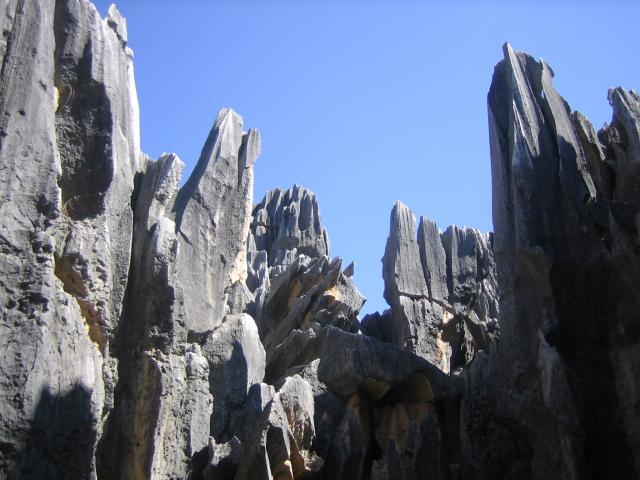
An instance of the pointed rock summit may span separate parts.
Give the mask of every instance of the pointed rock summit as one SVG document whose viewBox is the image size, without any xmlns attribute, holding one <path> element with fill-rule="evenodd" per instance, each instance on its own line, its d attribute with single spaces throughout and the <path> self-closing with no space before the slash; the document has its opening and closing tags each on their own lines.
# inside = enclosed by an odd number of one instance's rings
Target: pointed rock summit
<svg viewBox="0 0 640 480">
<path fill-rule="evenodd" d="M 506 454 L 500 463 L 491 458 L 492 466 L 477 464 L 473 470 L 499 475 L 516 468 L 529 478 L 585 478 L 638 475 L 632 460 L 640 458 L 636 414 L 630 411 L 636 377 L 629 377 L 638 347 L 634 312 L 639 308 L 635 288 L 640 272 L 637 250 L 638 230 L 633 220 L 639 209 L 636 192 L 640 180 L 637 157 L 639 97 L 619 87 L 608 92 L 614 120 L 597 133 L 583 115 L 573 111 L 552 86 L 553 72 L 547 64 L 504 45 L 504 60 L 496 66 L 488 99 L 494 197 L 495 254 L 500 290 L 500 345 L 483 372 L 474 372 L 487 378 L 483 397 L 495 399 L 495 417 L 484 420 L 507 425 L 515 420 L 522 428 L 508 433 L 518 442 L 527 437 L 528 452 Z M 479 452 L 484 441 L 481 437 L 468 440 L 473 452 Z M 597 446 L 604 434 L 606 445 Z"/>
<path fill-rule="evenodd" d="M 385 282 L 385 298 L 391 308 L 385 312 L 366 316 L 361 323 L 362 332 L 409 350 L 439 366 L 446 373 L 470 363 L 478 350 L 488 351 L 492 342 L 498 337 L 498 305 L 497 282 L 492 247 L 492 236 L 483 234 L 476 230 L 451 226 L 442 234 L 434 221 L 421 217 L 416 231 L 416 218 L 406 205 L 397 202 L 392 209 L 389 234 L 383 259 L 383 278 Z"/>
</svg>

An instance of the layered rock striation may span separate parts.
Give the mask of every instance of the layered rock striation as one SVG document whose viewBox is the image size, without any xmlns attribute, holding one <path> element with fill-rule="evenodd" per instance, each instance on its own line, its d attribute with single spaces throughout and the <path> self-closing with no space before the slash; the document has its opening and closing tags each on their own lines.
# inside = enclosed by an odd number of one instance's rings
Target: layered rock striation
<svg viewBox="0 0 640 480">
<path fill-rule="evenodd" d="M 357 320 L 365 299 L 355 287 L 355 267 L 332 257 L 315 194 L 301 186 L 273 190 L 253 206 L 253 166 L 261 151 L 258 131 L 243 131 L 243 119 L 229 108 L 219 111 L 194 171 L 181 187 L 183 163 L 174 153 L 152 160 L 140 152 L 138 109 L 126 22 L 113 6 L 103 21 L 88 0 L 8 2 L 2 24 L 0 87 L 0 300 L 2 304 L 0 374 L 0 478 L 199 479 L 360 479 L 635 478 L 640 464 L 640 424 L 637 413 L 638 333 L 634 288 L 640 274 L 637 224 L 640 153 L 640 96 L 620 88 L 609 91 L 614 120 L 598 132 L 553 90 L 550 67 L 505 45 L 505 59 L 496 67 L 489 97 L 495 235 L 453 226 L 441 233 L 436 224 L 397 202 L 391 213 L 390 231 L 382 262 L 388 310 Z"/>
</svg>

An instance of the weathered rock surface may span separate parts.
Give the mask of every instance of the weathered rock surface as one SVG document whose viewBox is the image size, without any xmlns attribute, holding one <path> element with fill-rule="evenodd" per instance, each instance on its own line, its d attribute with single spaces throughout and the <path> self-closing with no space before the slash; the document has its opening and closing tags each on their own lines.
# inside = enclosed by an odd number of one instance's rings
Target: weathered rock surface
<svg viewBox="0 0 640 480">
<path fill-rule="evenodd" d="M 251 230 L 255 241 L 256 251 L 267 251 L 270 266 L 287 267 L 297 255 L 303 254 L 312 258 L 329 255 L 329 241 L 326 231 L 321 222 L 317 199 L 314 193 L 298 185 L 294 185 L 291 189 L 284 191 L 280 189 L 275 189 L 267 193 L 264 199 L 253 209 Z"/>
<path fill-rule="evenodd" d="M 637 414 L 640 362 L 637 286 L 639 282 L 640 97 L 619 87 L 609 92 L 613 121 L 598 132 L 553 90 L 550 67 L 505 45 L 505 59 L 496 67 L 489 99 L 496 236 L 453 226 L 443 232 L 424 216 L 418 222 L 405 204 L 394 205 L 383 263 L 384 295 L 391 308 L 357 321 L 365 299 L 355 287 L 356 267 L 329 256 L 329 244 L 315 195 L 301 186 L 269 192 L 257 206 L 252 206 L 253 165 L 261 150 L 258 131 L 244 132 L 242 118 L 230 109 L 220 110 L 193 174 L 180 189 L 183 162 L 172 153 L 153 161 L 140 153 L 138 111 L 126 22 L 114 6 L 103 21 L 88 0 L 5 1 L 2 23 L 0 86 L 0 303 L 0 478 L 200 479 L 461 479 L 636 478 L 640 473 L 640 421 Z"/>
<path fill-rule="evenodd" d="M 524 465 L 520 478 L 637 478 L 640 461 L 640 424 L 635 406 L 638 401 L 638 297 L 635 290 L 640 278 L 637 219 L 638 214 L 640 97 L 619 87 L 608 92 L 613 110 L 613 121 L 596 134 L 586 118 L 570 109 L 552 86 L 553 72 L 547 64 L 504 45 L 504 60 L 497 65 L 488 99 L 494 196 L 495 253 L 500 287 L 500 316 L 501 338 L 495 361 L 495 419 L 511 428 L 525 448 L 516 459 Z"/>
<path fill-rule="evenodd" d="M 247 310 L 254 315 L 267 354 L 266 381 L 277 382 L 289 367 L 308 363 L 319 357 L 322 341 L 317 337 L 323 335 L 322 327 L 332 325 L 356 333 L 359 325 L 357 316 L 366 299 L 358 292 L 353 280 L 354 267 L 350 265 L 350 272 L 343 272 L 341 258 L 330 260 L 327 234 L 320 217 L 318 202 L 314 193 L 298 185 L 284 192 L 278 189 L 268 192 L 264 199 L 254 209 L 248 245 L 248 287 L 254 296 Z"/>
<path fill-rule="evenodd" d="M 247 314 L 227 316 L 222 325 L 211 333 L 209 337 L 203 342 L 203 352 L 210 365 L 209 388 L 213 395 L 214 405 L 210 431 L 212 436 L 218 438 L 225 432 L 232 414 L 244 404 L 250 387 L 255 384 L 260 384 L 264 378 L 265 368 L 265 354 L 254 320 Z"/>
<path fill-rule="evenodd" d="M 457 460 L 459 445 L 447 439 L 447 428 L 457 431 L 457 403 L 463 387 L 461 379 L 447 375 L 426 360 L 398 347 L 361 335 L 351 334 L 329 326 L 325 340 L 326 350 L 332 352 L 321 357 L 318 367 L 317 378 L 334 394 L 346 401 L 346 407 L 334 433 L 326 464 L 326 475 L 330 477 L 351 478 L 448 478 Z"/>
<path fill-rule="evenodd" d="M 246 244 L 249 228 L 253 186 L 253 165 L 260 151 L 260 138 L 257 130 L 242 131 L 242 118 L 230 109 L 223 109 L 218 115 L 194 172 L 179 193 L 174 208 L 177 232 L 181 240 L 181 250 L 177 260 L 178 274 L 184 290 L 185 325 L 189 332 L 204 333 L 220 324 L 226 312 L 227 302 L 226 293 L 237 283 L 245 283 L 247 277 Z"/>
<path fill-rule="evenodd" d="M 409 350 L 440 366 L 443 371 L 449 372 L 470 362 L 478 350 L 487 350 L 490 344 L 498 335 L 497 319 L 498 315 L 497 284 L 492 248 L 492 237 L 471 229 L 451 226 L 442 234 L 434 221 L 422 217 L 416 230 L 416 219 L 407 206 L 398 201 L 391 212 L 390 231 L 383 259 L 383 277 L 385 281 L 385 298 L 391 308 L 382 314 L 372 314 L 363 319 L 361 328 L 364 333 Z"/>
<path fill-rule="evenodd" d="M 88 478 L 95 474 L 95 447 L 112 406 L 117 367 L 109 349 L 121 312 L 128 275 L 132 226 L 131 197 L 134 176 L 139 168 L 139 121 L 130 52 L 88 1 L 37 1 L 29 2 L 5 2 L 3 6 L 0 85 L 0 164 L 1 199 L 0 204 L 0 253 L 2 321 L 0 375 L 0 476 L 11 478 L 75 477 Z"/>
</svg>

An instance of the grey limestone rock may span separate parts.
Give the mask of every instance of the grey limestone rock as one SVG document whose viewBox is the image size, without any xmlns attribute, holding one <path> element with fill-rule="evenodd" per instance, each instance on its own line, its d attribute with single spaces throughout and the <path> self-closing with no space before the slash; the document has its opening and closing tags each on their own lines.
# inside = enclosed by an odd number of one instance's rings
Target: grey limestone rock
<svg viewBox="0 0 640 480">
<path fill-rule="evenodd" d="M 217 444 L 212 436 L 209 441 L 208 450 L 208 462 L 203 472 L 202 476 L 204 480 L 222 480 L 234 477 L 241 459 L 242 448 L 242 444 L 237 437 L 233 437 L 229 442 L 222 444 Z"/>
<path fill-rule="evenodd" d="M 254 207 L 252 214 L 253 218 L 251 228 L 255 241 L 256 251 L 266 251 L 268 255 L 269 266 L 277 266 L 284 268 L 294 259 L 296 255 L 303 254 L 309 257 L 329 256 L 329 240 L 325 229 L 321 222 L 317 198 L 314 193 L 298 185 L 294 185 L 291 189 L 284 191 L 280 189 L 271 190 L 259 204 Z"/>
<path fill-rule="evenodd" d="M 360 322 L 360 329 L 363 334 L 377 339 L 384 342 L 389 343 L 393 342 L 392 332 L 393 324 L 393 316 L 391 309 L 387 309 L 381 314 L 377 312 L 365 315 Z"/>
<path fill-rule="evenodd" d="M 327 233 L 321 221 L 317 199 L 314 193 L 296 184 L 291 190 L 284 191 L 277 189 L 268 192 L 265 197 L 254 209 L 248 244 L 248 272 L 247 285 L 255 298 L 248 306 L 248 311 L 254 315 L 268 352 L 283 341 L 293 329 L 305 330 L 312 321 L 321 325 L 332 323 L 353 331 L 357 330 L 357 315 L 365 300 L 355 287 L 352 278 L 354 269 L 352 265 L 341 271 L 342 261 L 336 257 L 332 262 L 328 256 L 329 248 Z"/>
<path fill-rule="evenodd" d="M 219 438 L 225 431 L 228 425 L 231 414 L 242 407 L 247 397 L 247 393 L 252 385 L 263 382 L 265 367 L 265 354 L 254 320 L 247 314 L 240 314 L 227 316 L 221 325 L 212 332 L 206 339 L 203 344 L 202 350 L 210 365 L 209 388 L 213 395 L 213 414 L 211 418 L 211 433 L 214 438 Z"/>
<path fill-rule="evenodd" d="M 117 8 L 115 4 L 112 4 L 108 10 L 107 16 L 106 20 L 109 27 L 115 32 L 118 39 L 122 42 L 123 46 L 126 46 L 128 41 L 128 36 L 127 23 L 125 19 Z"/>
<path fill-rule="evenodd" d="M 382 261 L 383 265 L 383 278 L 385 283 L 384 296 L 391 309 L 391 323 L 387 330 L 377 328 L 383 338 L 390 336 L 393 344 L 418 354 L 437 364 L 441 363 L 443 354 L 439 338 L 439 329 L 442 323 L 442 314 L 440 305 L 429 302 L 429 292 L 421 261 L 416 229 L 416 218 L 406 205 L 397 202 L 392 209 L 390 221 L 390 231 Z"/>
<path fill-rule="evenodd" d="M 300 254 L 287 269 L 272 280 L 270 289 L 264 305 L 264 316 L 268 326 L 264 327 L 264 343 L 267 354 L 267 370 L 272 370 L 275 363 L 272 357 L 279 351 L 290 335 L 298 336 L 294 331 L 307 331 L 313 324 L 322 325 L 334 325 L 349 331 L 357 331 L 357 315 L 365 300 L 357 290 L 351 278 L 344 276 L 341 267 L 341 261 L 338 257 L 331 263 L 327 257 L 310 258 Z M 278 357 L 277 367 L 281 372 L 293 365 L 282 364 L 282 356 Z"/>
<path fill-rule="evenodd" d="M 313 471 L 319 471 L 323 465 L 323 460 L 314 453 L 314 443 L 316 434 L 314 421 L 315 409 L 315 403 L 314 392 L 309 382 L 296 374 L 287 377 L 278 392 L 280 400 L 286 414 L 290 428 L 298 446 L 300 453 L 303 457 L 307 469 Z"/>
<path fill-rule="evenodd" d="M 243 443 L 243 449 L 241 455 L 242 461 L 234 478 L 238 480 L 245 479 L 290 479 L 299 478 L 309 473 L 313 465 L 309 465 L 301 453 L 295 437 L 289 425 L 286 411 L 281 402 L 280 397 L 277 393 L 272 400 L 268 403 L 255 426 L 252 437 L 248 441 Z"/>
<path fill-rule="evenodd" d="M 306 364 L 320 358 L 323 350 L 325 330 L 315 323 L 314 323 L 304 330 L 294 329 L 288 334 L 286 338 L 269 353 L 265 375 L 265 379 L 275 384 L 282 379 L 288 370 L 293 367 Z"/>
<path fill-rule="evenodd" d="M 178 192 L 180 176 L 184 167 L 183 163 L 175 154 L 165 154 L 156 161 L 148 161 L 140 186 L 134 212 L 134 222 L 133 253 L 131 265 L 132 277 L 130 300 L 127 305 L 129 309 L 122 327 L 122 342 L 127 348 L 141 347 L 146 349 L 159 348 L 167 353 L 180 342 L 186 341 L 186 332 L 180 318 L 181 289 L 176 279 L 176 257 L 179 251 L 179 245 L 175 232 L 175 223 L 168 217 Z"/>
<path fill-rule="evenodd" d="M 227 438 L 232 434 L 240 440 L 244 442 L 250 439 L 254 432 L 256 424 L 265 408 L 274 397 L 276 393 L 275 388 L 271 385 L 264 383 L 254 383 L 249 389 L 248 393 L 242 408 L 232 413 L 228 429 L 223 439 Z"/>
<path fill-rule="evenodd" d="M 127 281 L 132 225 L 130 202 L 134 176 L 139 167 L 139 123 L 130 55 L 89 2 L 36 0 L 32 2 L 4 2 L 2 19 L 3 39 L 0 45 L 3 67 L 0 76 L 1 143 L 0 262 L 2 277 L 0 300 L 3 309 L 0 372 L 0 444 L 0 477 L 40 478 L 49 476 L 89 478 L 95 474 L 95 449 L 111 407 L 117 370 L 108 345 L 118 322 Z"/>
<path fill-rule="evenodd" d="M 444 301 L 448 300 L 449 295 L 449 291 L 447 271 L 447 259 L 441 237 L 441 234 L 435 222 L 422 216 L 419 222 L 417 238 L 424 277 L 426 281 L 430 297 Z"/>
<path fill-rule="evenodd" d="M 189 332 L 203 333 L 214 328 L 221 323 L 227 309 L 226 290 L 237 282 L 245 282 L 247 277 L 246 244 L 249 230 L 253 183 L 253 165 L 260 151 L 260 138 L 257 130 L 242 131 L 243 122 L 241 117 L 230 109 L 222 109 L 218 115 L 194 171 L 185 185 L 180 189 L 174 207 L 176 226 L 180 243 L 180 252 L 177 258 L 178 275 L 184 291 L 185 325 Z"/>
<path fill-rule="evenodd" d="M 377 443 L 382 449 L 381 458 L 374 460 L 371 473 L 371 478 L 395 478 L 408 480 L 417 478 L 440 479 L 449 479 L 451 474 L 457 474 L 457 471 L 449 466 L 438 418 L 435 408 L 427 402 L 416 401 L 412 399 L 408 402 L 402 401 L 382 405 L 377 408 L 379 418 L 377 422 L 374 435 Z"/>
<path fill-rule="evenodd" d="M 345 277 L 353 277 L 353 276 L 355 273 L 355 264 L 356 263 L 352 262 L 344 269 L 343 273 Z"/>
<path fill-rule="evenodd" d="M 428 292 L 420 261 L 416 230 L 416 219 L 407 206 L 397 201 L 391 212 L 390 231 L 383 259 L 383 277 L 385 281 L 385 288 L 384 297 L 392 307 L 399 297 L 403 296 L 418 300 L 428 297 Z"/>
<path fill-rule="evenodd" d="M 597 132 L 583 114 L 573 112 L 553 88 L 551 67 L 505 45 L 504 60 L 496 66 L 488 99 L 493 182 L 495 235 L 453 226 L 441 232 L 435 222 L 415 215 L 401 202 L 393 207 L 383 262 L 384 296 L 391 309 L 356 320 L 365 300 L 354 284 L 355 266 L 329 256 L 329 244 L 315 194 L 300 186 L 271 192 L 253 207 L 253 167 L 261 148 L 257 130 L 243 131 L 243 119 L 231 109 L 220 110 L 192 176 L 180 187 L 183 162 L 173 153 L 153 161 L 140 153 L 138 108 L 126 21 L 113 5 L 104 21 L 88 0 L 9 0 L 2 3 L 0 93 L 0 305 L 0 478 L 174 479 L 343 479 L 636 478 L 640 473 L 640 421 L 637 414 L 640 362 L 637 285 L 640 281 L 640 96 L 620 87 L 609 91 L 613 120 Z"/>
<path fill-rule="evenodd" d="M 525 466 L 521 478 L 593 478 L 603 476 L 632 477 L 638 475 L 640 425 L 630 407 L 637 382 L 630 372 L 637 371 L 638 350 L 636 313 L 639 301 L 634 289 L 640 272 L 637 250 L 638 232 L 634 220 L 638 211 L 638 96 L 619 87 L 608 92 L 614 120 L 596 135 L 586 118 L 573 112 L 552 86 L 553 72 L 547 64 L 504 45 L 504 59 L 496 66 L 488 99 L 493 180 L 495 240 L 494 247 L 500 289 L 500 342 L 497 354 L 495 406 L 499 423 L 515 426 L 512 431 L 526 446 L 518 460 Z"/>
<path fill-rule="evenodd" d="M 249 386 L 262 380 L 264 373 L 264 353 L 253 319 L 240 313 L 252 296 L 246 286 L 246 241 L 248 233 L 252 183 L 252 166 L 259 151 L 259 136 L 254 130 L 244 135 L 240 116 L 224 108 L 219 114 L 197 169 L 184 187 L 178 190 L 183 164 L 174 154 L 165 154 L 157 161 L 146 160 L 135 193 L 133 249 L 128 290 L 117 345 L 120 362 L 119 379 L 115 395 L 115 410 L 98 453 L 100 475 L 105 478 L 140 477 L 174 478 L 198 475 L 206 465 L 206 445 L 210 435 L 219 436 L 224 432 L 232 411 L 242 406 Z M 182 388 L 185 367 L 189 378 L 190 362 L 183 367 L 184 359 L 196 358 L 189 352 L 195 348 L 206 369 L 204 381 L 201 374 L 188 389 Z M 152 432 L 161 431 L 169 435 L 166 424 L 175 428 L 167 451 L 158 456 L 159 438 Z M 197 433 L 190 433 L 195 427 L 186 427 L 180 422 L 190 418 L 198 418 Z M 193 257 L 201 254 L 209 260 L 202 262 Z M 186 232 L 199 239 L 191 244 Z M 162 393 L 173 384 L 172 395 Z"/>
<path fill-rule="evenodd" d="M 301 365 L 294 367 L 287 371 L 286 378 L 297 375 L 306 381 L 311 387 L 314 399 L 314 427 L 315 431 L 314 448 L 318 455 L 325 459 L 330 460 L 330 452 L 334 437 L 346 410 L 346 405 L 338 396 L 331 392 L 327 386 L 319 380 L 318 375 L 319 357 L 306 365 Z"/>
<path fill-rule="evenodd" d="M 466 364 L 472 360 L 478 350 L 488 351 L 491 343 L 498 335 L 498 294 L 496 270 L 492 249 L 492 234 L 483 234 L 475 229 L 450 226 L 442 235 L 442 241 L 446 254 L 447 277 L 449 293 L 448 300 L 452 317 L 444 328 L 445 332 L 443 339 L 451 345 L 450 369 Z"/>
<path fill-rule="evenodd" d="M 437 413 L 451 399 L 455 399 L 462 391 L 461 380 L 447 375 L 424 359 L 399 348 L 362 335 L 350 334 L 329 326 L 325 341 L 332 354 L 321 357 L 317 372 L 317 379 L 347 404 L 336 426 L 327 458 L 326 474 L 339 478 L 449 478 L 449 459 L 445 450 L 448 446 L 444 438 L 443 427 L 453 420 Z"/>
<path fill-rule="evenodd" d="M 417 353 L 448 372 L 468 363 L 478 350 L 487 350 L 491 342 L 498 336 L 497 317 L 498 313 L 497 282 L 490 235 L 481 234 L 477 230 L 452 226 L 441 234 L 435 222 L 422 217 L 416 234 L 416 220 L 409 208 L 399 202 L 392 209 L 389 235 L 383 259 L 383 277 L 385 281 L 385 298 L 391 307 L 390 311 L 364 318 L 360 327 L 364 333 Z"/>
<path fill-rule="evenodd" d="M 334 434 L 324 471 L 327 477 L 341 480 L 368 477 L 367 472 L 370 468 L 367 454 L 372 450 L 372 438 L 373 421 L 368 400 L 365 394 L 357 392 L 349 398 L 344 412 Z"/>
<path fill-rule="evenodd" d="M 193 472 L 192 458 L 207 447 L 209 435 L 208 421 L 212 413 L 212 400 L 208 382 L 209 368 L 207 361 L 201 354 L 196 344 L 183 356 L 173 355 L 152 360 L 159 382 L 157 396 L 150 399 L 157 402 L 154 425 L 150 463 L 143 475 L 150 478 L 168 479 L 184 477 L 185 472 Z M 132 460 L 133 465 L 145 458 L 141 451 Z M 124 474 L 128 477 L 136 477 L 140 472 L 131 471 Z M 149 408 L 148 404 L 146 409 L 140 412 L 142 416 L 136 420 L 140 421 L 145 418 L 144 414 Z"/>
<path fill-rule="evenodd" d="M 528 468 L 526 461 L 529 454 L 526 442 L 519 438 L 497 420 L 498 416 L 496 400 L 496 357 L 495 346 L 490 354 L 481 351 L 470 365 L 465 377 L 465 386 L 463 399 L 460 408 L 460 418 L 461 426 L 460 435 L 463 478 L 485 479 L 506 478 L 523 478 Z M 486 448 L 493 444 L 498 448 Z"/>
<path fill-rule="evenodd" d="M 376 401 L 381 398 L 396 384 L 413 374 L 418 374 L 424 378 L 429 391 L 429 401 L 443 399 L 459 395 L 462 391 L 461 379 L 444 373 L 436 366 L 424 359 L 410 352 L 366 336 L 348 333 L 329 325 L 325 339 L 326 351 L 332 354 L 321 356 L 318 371 L 318 379 L 328 386 L 330 390 L 344 398 L 351 396 L 356 390 L 361 389 Z"/>
</svg>

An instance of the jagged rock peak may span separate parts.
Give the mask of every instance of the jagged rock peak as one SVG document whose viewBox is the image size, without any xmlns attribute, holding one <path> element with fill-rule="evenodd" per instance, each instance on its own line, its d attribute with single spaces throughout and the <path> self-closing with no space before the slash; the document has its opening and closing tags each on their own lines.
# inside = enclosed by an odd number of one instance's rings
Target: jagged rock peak
<svg viewBox="0 0 640 480">
<path fill-rule="evenodd" d="M 474 229 L 450 226 L 444 233 L 440 232 L 435 222 L 421 216 L 417 233 L 415 216 L 406 205 L 397 201 L 391 212 L 390 231 L 383 259 L 383 276 L 385 283 L 385 298 L 392 309 L 382 314 L 375 314 L 363 318 L 361 328 L 364 333 L 408 349 L 438 365 L 446 372 L 470 362 L 477 350 L 486 350 L 497 335 L 498 302 L 497 281 L 490 234 L 483 234 Z"/>
<path fill-rule="evenodd" d="M 178 236 L 181 241 L 181 249 L 176 261 L 185 295 L 186 326 L 191 331 L 201 333 L 210 330 L 220 323 L 225 313 L 229 311 L 228 296 L 235 297 L 234 289 L 243 289 L 247 276 L 247 240 L 249 232 L 253 190 L 253 165 L 260 152 L 260 139 L 258 131 L 253 129 L 243 133 L 243 119 L 231 109 L 223 108 L 218 114 L 195 169 L 189 179 L 179 191 L 174 208 Z M 233 305 L 234 310 L 243 310 L 237 305 Z"/>
<path fill-rule="evenodd" d="M 412 298 L 425 298 L 429 295 L 421 266 L 416 233 L 416 218 L 407 206 L 400 202 L 396 202 L 391 212 L 390 225 L 390 231 L 387 241 L 383 261 L 383 276 L 385 283 L 384 297 L 392 307 L 397 298 L 401 296 Z"/>
<path fill-rule="evenodd" d="M 127 22 L 120 12 L 117 8 L 115 4 L 112 4 L 108 10 L 106 21 L 109 27 L 115 32 L 117 36 L 121 41 L 123 46 L 126 46 L 128 42 L 128 37 Z"/>
<path fill-rule="evenodd" d="M 639 209 L 640 159 L 638 148 L 640 100 L 636 94 L 617 87 L 608 93 L 614 119 L 596 134 L 587 118 L 571 109 L 552 86 L 553 71 L 544 63 L 506 45 L 503 60 L 496 66 L 488 98 L 493 187 L 494 250 L 500 282 L 500 345 L 481 375 L 487 377 L 486 392 L 479 397 L 494 398 L 496 418 L 484 418 L 485 424 L 519 425 L 505 437 L 505 444 L 516 445 L 526 437 L 527 450 L 508 453 L 499 461 L 490 457 L 491 464 L 474 465 L 475 472 L 497 472 L 493 475 L 506 476 L 516 467 L 521 478 L 636 478 L 640 471 L 640 425 L 631 404 L 637 404 L 639 339 L 637 312 L 640 308 L 637 286 L 640 279 L 637 218 Z M 490 439 L 479 436 L 469 441 L 476 452 Z"/>
<path fill-rule="evenodd" d="M 314 258 L 320 256 L 329 256 L 329 239 L 321 220 L 317 197 L 313 192 L 299 185 L 294 185 L 291 189 L 285 190 L 277 188 L 268 192 L 260 203 L 254 207 L 251 229 L 256 251 L 267 251 L 269 266 L 290 264 L 296 255 L 302 254 Z"/>
<path fill-rule="evenodd" d="M 103 21 L 88 0 L 6 1 L 0 43 L 0 191 L 0 329 L 0 478 L 167 479 L 420 478 L 455 479 L 639 478 L 640 424 L 638 417 L 640 238 L 640 97 L 619 87 L 609 92 L 613 121 L 598 132 L 553 90 L 550 67 L 505 45 L 505 59 L 496 67 L 489 97 L 495 236 L 453 226 L 441 232 L 433 221 L 421 217 L 417 230 L 414 214 L 399 202 L 393 209 L 384 263 L 385 295 L 392 308 L 358 325 L 357 316 L 364 300 L 355 287 L 352 267 L 328 256 L 328 242 L 314 195 L 301 187 L 271 192 L 252 212 L 253 166 L 261 148 L 258 131 L 242 131 L 242 118 L 230 109 L 220 110 L 191 179 L 179 188 L 183 162 L 171 153 L 152 161 L 140 153 L 137 102 L 125 21 L 113 6 Z M 500 343 L 495 320 L 500 315 Z"/>
<path fill-rule="evenodd" d="M 247 309 L 255 318 L 267 352 L 267 378 L 277 379 L 276 372 L 283 373 L 290 365 L 296 354 L 287 357 L 283 345 L 292 340 L 291 331 L 305 331 L 305 335 L 312 335 L 314 326 L 334 325 L 357 333 L 358 325 L 357 315 L 365 300 L 355 286 L 352 276 L 355 268 L 352 264 L 342 271 L 342 258 L 330 259 L 327 233 L 321 222 L 317 198 L 314 193 L 298 185 L 288 190 L 275 189 L 267 193 L 261 203 L 254 207 L 248 250 L 248 287 L 253 295 L 253 301 Z M 294 352 L 295 347 L 288 346 L 288 352 Z"/>
</svg>

